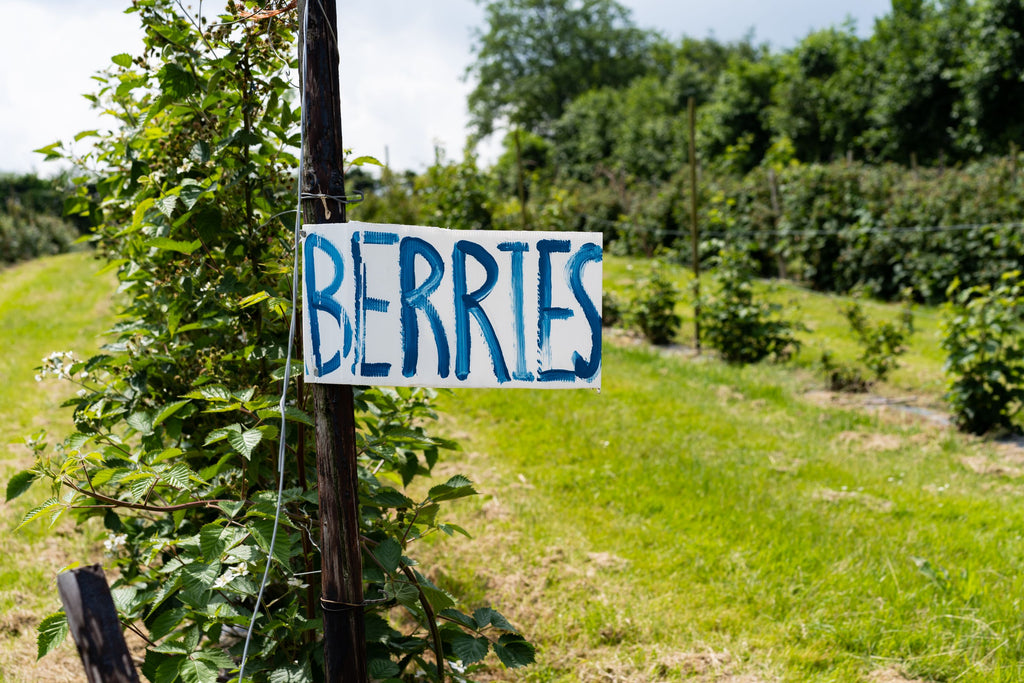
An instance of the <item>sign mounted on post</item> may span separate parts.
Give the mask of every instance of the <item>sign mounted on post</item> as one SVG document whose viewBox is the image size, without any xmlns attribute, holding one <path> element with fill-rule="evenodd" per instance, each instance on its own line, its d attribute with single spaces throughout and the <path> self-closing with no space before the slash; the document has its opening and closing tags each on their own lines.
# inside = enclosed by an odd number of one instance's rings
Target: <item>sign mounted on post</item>
<svg viewBox="0 0 1024 683">
<path fill-rule="evenodd" d="M 600 233 L 491 231 L 459 231 L 438 228 L 352 222 L 303 226 L 303 321 L 305 378 L 307 382 L 396 386 L 478 387 L 599 388 L 601 373 L 601 307 L 602 245 Z"/>
</svg>

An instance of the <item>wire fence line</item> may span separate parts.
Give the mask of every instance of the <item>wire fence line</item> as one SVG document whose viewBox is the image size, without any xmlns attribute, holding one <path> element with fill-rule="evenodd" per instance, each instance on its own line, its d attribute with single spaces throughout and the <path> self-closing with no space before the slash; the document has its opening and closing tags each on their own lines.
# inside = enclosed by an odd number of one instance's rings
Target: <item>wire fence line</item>
<svg viewBox="0 0 1024 683">
<path fill-rule="evenodd" d="M 1015 222 L 959 224 L 943 226 L 882 226 L 878 227 L 850 225 L 850 227 L 824 230 L 789 229 L 753 230 L 700 230 L 699 237 L 718 237 L 741 236 L 789 237 L 794 236 L 806 237 L 850 235 L 925 233 L 962 232 L 984 229 L 1024 229 L 1024 220 Z M 689 230 L 669 230 L 652 223 L 616 221 L 587 214 L 578 214 L 589 223 L 603 224 L 623 232 L 639 232 L 643 230 L 663 236 L 690 237 L 693 233 Z"/>
</svg>

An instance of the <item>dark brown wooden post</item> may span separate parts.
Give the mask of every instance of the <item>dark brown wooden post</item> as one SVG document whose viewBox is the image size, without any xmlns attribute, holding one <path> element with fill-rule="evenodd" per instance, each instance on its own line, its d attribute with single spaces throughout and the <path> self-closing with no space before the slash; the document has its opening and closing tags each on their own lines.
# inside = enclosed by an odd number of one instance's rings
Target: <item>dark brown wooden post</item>
<svg viewBox="0 0 1024 683">
<path fill-rule="evenodd" d="M 360 546 L 359 542 L 355 424 L 352 386 L 311 384 L 315 420 L 322 559 L 322 599 L 326 679 L 330 683 L 366 683 L 367 677 Z M 304 195 L 322 195 L 302 198 L 304 224 L 319 224 L 346 221 L 344 171 L 340 100 L 337 12 L 335 0 L 308 0 L 305 19 L 304 54 L 300 56 L 303 67 L 303 116 L 305 128 L 302 155 L 303 170 L 301 188 Z"/>
<path fill-rule="evenodd" d="M 139 678 L 125 641 L 119 620 L 104 573 L 100 564 L 61 573 L 57 579 L 58 591 L 66 614 L 70 632 L 77 647 L 89 683 L 139 683 Z"/>
</svg>

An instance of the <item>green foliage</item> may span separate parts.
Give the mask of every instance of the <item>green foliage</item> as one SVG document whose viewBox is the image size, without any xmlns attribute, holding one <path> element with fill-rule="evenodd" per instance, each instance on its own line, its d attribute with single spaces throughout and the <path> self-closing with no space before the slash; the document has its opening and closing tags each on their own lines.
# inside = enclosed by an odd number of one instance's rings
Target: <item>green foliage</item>
<svg viewBox="0 0 1024 683">
<path fill-rule="evenodd" d="M 438 157 L 433 165 L 416 180 L 416 192 L 419 202 L 418 211 L 423 223 L 440 227 L 462 229 L 488 229 L 492 227 L 493 219 L 490 207 L 489 179 L 477 168 L 475 157 L 467 152 L 461 163 L 447 162 L 444 158 L 443 150 L 438 150 Z"/>
<path fill-rule="evenodd" d="M 638 281 L 635 292 L 630 301 L 626 319 L 629 325 L 637 330 L 651 343 L 660 345 L 672 343 L 679 329 L 682 318 L 674 311 L 679 295 L 679 291 L 658 263 L 653 262 L 646 276 Z"/>
<path fill-rule="evenodd" d="M 737 248 L 725 248 L 720 252 L 712 274 L 713 290 L 700 298 L 700 320 L 702 339 L 712 348 L 717 350 L 727 362 L 744 364 L 758 362 L 769 357 L 775 360 L 784 360 L 800 347 L 793 333 L 800 326 L 780 318 L 781 304 L 755 299 L 753 289 L 753 261 L 745 250 Z"/>
<path fill-rule="evenodd" d="M 648 50 L 652 35 L 634 27 L 628 9 L 614 0 L 588 0 L 578 3 L 567 0 L 482 0 L 487 31 L 477 31 L 473 48 L 474 61 L 466 73 L 477 83 L 467 99 L 472 123 L 478 137 L 486 136 L 494 130 L 495 124 L 505 120 L 538 134 L 549 135 L 553 124 L 573 99 L 595 88 L 624 86 L 643 71 L 649 59 Z"/>
<path fill-rule="evenodd" d="M 27 513 L 22 525 L 72 515 L 80 524 L 94 517 L 108 532 L 104 547 L 118 577 L 112 588 L 122 620 L 139 625 L 150 641 L 142 673 L 156 683 L 218 680 L 236 672 L 242 645 L 237 636 L 257 613 L 247 672 L 257 680 L 315 681 L 324 678 L 318 632 L 319 516 L 306 392 L 292 376 L 282 416 L 280 398 L 291 310 L 294 186 L 299 117 L 290 77 L 295 68 L 295 16 L 286 13 L 258 24 L 231 16 L 207 29 L 172 0 L 139 0 L 131 4 L 146 37 L 141 55 L 115 55 L 92 99 L 115 118 L 114 134 L 97 137 L 92 152 L 73 161 L 86 165 L 71 205 L 97 225 L 92 239 L 118 278 L 124 304 L 101 354 L 83 360 L 63 351 L 46 357 L 38 374 L 74 383 L 73 430 L 53 446 L 33 439 L 35 463 L 7 483 L 8 499 L 24 494 L 32 483 L 48 486 L 50 497 Z M 437 618 L 458 606 L 454 598 L 427 578 L 413 559 L 415 544 L 426 536 L 467 533 L 444 518 L 447 503 L 476 493 L 468 479 L 457 475 L 419 495 L 409 486 L 428 475 L 450 442 L 427 434 L 435 415 L 429 390 L 356 388 L 358 480 L 368 647 L 373 672 L 394 680 L 439 680 L 447 663 L 491 649 L 509 667 L 532 661 L 532 648 L 502 616 L 490 611 L 466 620 Z M 281 529 L 270 553 L 276 511 L 278 440 L 283 437 L 285 450 Z M 46 620 L 40 639 L 41 655 L 61 640 L 60 618 Z M 259 579 L 269 568 L 266 601 L 256 604 Z M 477 640 L 472 652 L 453 647 L 467 635 Z M 45 147 L 48 156 L 61 156 L 62 146 Z M 233 11 L 254 10 L 254 1 Z"/>
<path fill-rule="evenodd" d="M 43 256 L 68 252 L 79 237 L 77 230 L 69 223 L 54 215 L 43 213 L 35 213 L 17 208 L 6 213 L 0 213 L 0 263 L 8 264 Z"/>
<path fill-rule="evenodd" d="M 999 284 L 994 287 L 987 285 L 962 288 L 956 280 L 950 288 L 951 299 L 945 308 L 941 346 L 948 353 L 945 365 L 948 381 L 946 398 L 952 409 L 954 421 L 961 430 L 977 434 L 983 434 L 996 429 L 1018 431 L 1013 419 L 1020 410 L 1024 399 L 1024 288 L 1020 271 L 1010 271 L 1003 275 Z"/>
<path fill-rule="evenodd" d="M 862 306 L 857 302 L 853 302 L 843 307 L 843 312 L 861 349 L 860 360 L 875 381 L 885 381 L 891 371 L 898 367 L 898 357 L 907 351 L 906 342 L 913 333 L 913 313 L 909 303 L 905 306 L 897 322 L 887 321 L 872 323 L 864 312 Z"/>
</svg>

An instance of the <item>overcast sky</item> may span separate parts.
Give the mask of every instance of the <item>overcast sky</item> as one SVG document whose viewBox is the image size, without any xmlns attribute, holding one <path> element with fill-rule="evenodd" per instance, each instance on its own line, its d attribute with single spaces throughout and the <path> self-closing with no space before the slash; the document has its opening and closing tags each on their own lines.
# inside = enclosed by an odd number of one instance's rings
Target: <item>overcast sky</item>
<svg viewBox="0 0 1024 683">
<path fill-rule="evenodd" d="M 357 155 L 389 156 L 393 168 L 421 170 L 432 162 L 435 143 L 447 148 L 449 157 L 460 157 L 466 134 L 466 96 L 472 85 L 461 79 L 471 59 L 471 29 L 482 26 L 482 9 L 472 0 L 373 0 L 369 2 L 338 1 L 342 49 L 341 61 L 343 140 Z M 125 3 L 113 0 L 0 0 L 0 14 L 6 22 L 0 45 L 0 172 L 53 172 L 32 150 L 59 140 L 69 141 L 78 131 L 111 125 L 90 109 L 82 94 L 93 90 L 92 74 L 109 64 L 110 56 L 122 52 L 137 53 L 141 42 L 134 15 L 123 14 Z M 670 38 L 713 36 L 722 41 L 738 40 L 752 30 L 755 42 L 769 42 L 776 50 L 790 47 L 811 30 L 837 25 L 852 17 L 861 35 L 869 34 L 875 19 L 889 11 L 889 0 L 621 0 L 633 13 L 634 22 L 642 28 L 654 28 Z M 481 149 L 482 161 L 492 161 L 497 144 L 493 141 Z"/>
</svg>

